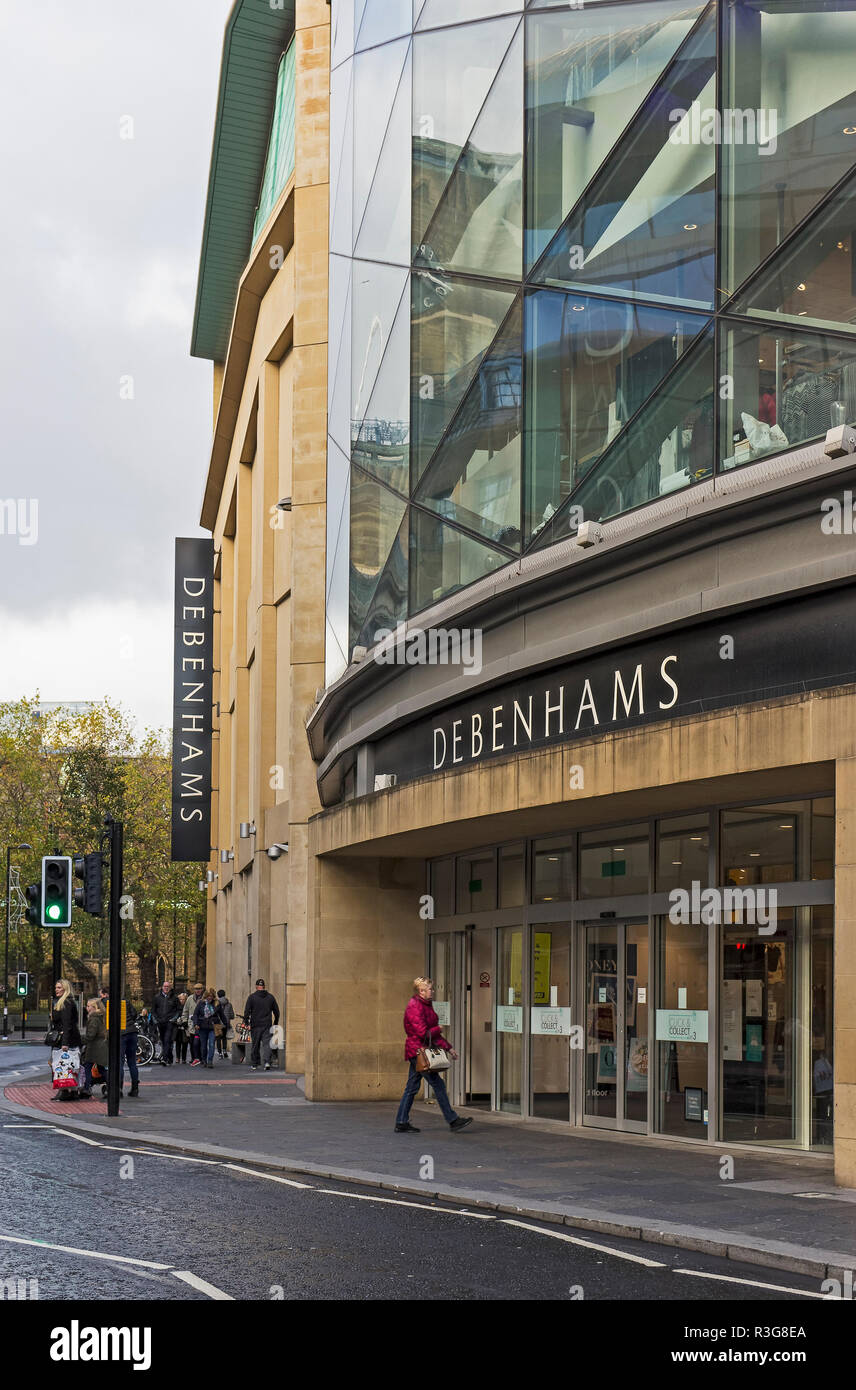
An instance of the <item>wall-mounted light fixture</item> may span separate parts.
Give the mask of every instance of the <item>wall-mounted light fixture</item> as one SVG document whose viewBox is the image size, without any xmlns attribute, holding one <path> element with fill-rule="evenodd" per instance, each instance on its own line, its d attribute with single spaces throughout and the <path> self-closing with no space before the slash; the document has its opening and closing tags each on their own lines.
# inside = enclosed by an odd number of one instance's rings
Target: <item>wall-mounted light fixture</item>
<svg viewBox="0 0 856 1390">
<path fill-rule="evenodd" d="M 240 825 L 240 839 L 246 839 L 256 835 L 256 828 L 255 823 L 243 822 Z"/>
<path fill-rule="evenodd" d="M 233 860 L 234 860 L 234 851 L 225 849 L 220 851 L 220 863 L 226 864 Z"/>
<path fill-rule="evenodd" d="M 267 849 L 267 855 L 272 860 L 277 860 L 281 855 L 289 853 L 289 845 L 287 841 L 284 843 L 278 843 L 274 844 Z"/>
<path fill-rule="evenodd" d="M 208 883 L 210 884 L 217 880 L 218 876 L 217 873 L 210 869 L 208 869 L 206 873 L 206 878 Z"/>
</svg>

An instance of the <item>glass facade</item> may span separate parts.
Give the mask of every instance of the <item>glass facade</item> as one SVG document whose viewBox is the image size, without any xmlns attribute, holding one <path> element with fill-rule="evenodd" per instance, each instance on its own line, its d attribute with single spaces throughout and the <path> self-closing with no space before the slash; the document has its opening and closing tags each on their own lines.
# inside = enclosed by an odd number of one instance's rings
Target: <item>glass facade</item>
<svg viewBox="0 0 856 1390">
<path fill-rule="evenodd" d="M 462 1040 L 463 1066 L 457 1077 L 458 1100 L 524 1116 L 700 1141 L 830 1150 L 833 1137 L 833 797 L 730 806 L 501 845 L 434 861 L 428 870 L 435 915 L 428 927 L 430 961 L 441 976 L 454 1037 Z"/>
<path fill-rule="evenodd" d="M 851 59 L 856 0 L 708 0 L 590 0 L 585 6 L 516 0 L 335 0 L 331 83 L 330 468 L 335 517 L 328 517 L 328 679 L 341 673 L 355 644 L 371 645 L 375 633 L 534 550 L 562 541 L 585 519 L 607 520 L 735 467 L 822 438 L 833 424 L 856 421 L 856 74 Z M 364 554 L 368 495 L 357 473 L 375 478 L 376 538 L 388 542 L 387 555 Z M 345 593 L 349 574 L 359 574 L 358 594 Z"/>
</svg>

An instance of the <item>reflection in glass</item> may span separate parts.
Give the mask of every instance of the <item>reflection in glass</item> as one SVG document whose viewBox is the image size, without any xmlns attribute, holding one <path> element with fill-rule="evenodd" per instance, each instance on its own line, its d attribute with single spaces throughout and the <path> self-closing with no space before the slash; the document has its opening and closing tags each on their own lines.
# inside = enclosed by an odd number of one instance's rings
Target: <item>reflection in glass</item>
<svg viewBox="0 0 856 1390">
<path fill-rule="evenodd" d="M 434 913 L 436 917 L 445 917 L 454 914 L 454 884 L 455 860 L 450 858 L 432 862 L 430 869 L 430 893 L 434 900 Z"/>
<path fill-rule="evenodd" d="M 536 550 L 575 531 L 579 517 L 602 521 L 702 480 L 712 473 L 714 405 L 714 357 L 712 332 L 708 329 L 684 355 L 662 386 L 647 403 L 536 537 Z"/>
<path fill-rule="evenodd" d="M 451 277 L 437 270 L 414 270 L 411 281 L 412 347 L 411 382 L 412 477 L 414 484 L 419 480 L 453 414 L 470 385 L 486 352 L 513 302 L 514 289 Z"/>
<path fill-rule="evenodd" d="M 410 259 L 409 190 L 406 178 L 401 175 L 408 168 L 411 156 L 412 100 L 412 55 L 409 48 L 374 175 L 361 225 L 355 224 L 356 240 L 355 257 L 407 265 Z"/>
<path fill-rule="evenodd" d="M 856 77 L 852 57 L 856 9 L 851 0 L 813 0 L 780 6 L 761 0 L 746 0 L 726 7 L 722 105 L 751 119 L 732 140 L 722 141 L 723 255 L 720 286 L 723 295 L 733 294 L 741 284 L 848 171 L 856 160 Z"/>
<path fill-rule="evenodd" d="M 466 22 L 499 14 L 505 14 L 523 8 L 523 0 L 418 0 L 418 9 L 422 11 L 418 19 L 418 29 L 425 29 Z"/>
<path fill-rule="evenodd" d="M 495 909 L 497 904 L 496 866 L 494 850 L 489 850 L 482 853 L 457 858 L 457 913 L 462 913 Z"/>
<path fill-rule="evenodd" d="M 714 146 L 695 141 L 689 114 L 676 124 L 675 111 L 690 112 L 695 104 L 705 109 L 715 106 L 715 27 L 712 8 L 687 40 L 598 175 L 580 199 L 537 267 L 535 278 L 542 283 L 605 289 L 703 308 L 714 306 L 714 245 L 715 241 Z"/>
<path fill-rule="evenodd" d="M 409 335 L 410 331 L 407 299 L 403 294 L 357 436 L 352 448 L 352 461 L 406 496 L 409 485 L 409 421 L 408 417 L 410 385 L 408 370 Z"/>
<path fill-rule="evenodd" d="M 618 1027 L 618 929 L 616 925 L 588 925 L 585 934 L 586 1003 L 587 1012 L 584 1116 L 616 1119 L 617 1114 L 617 1087 L 619 1048 Z"/>
<path fill-rule="evenodd" d="M 662 1133 L 703 1140 L 707 1138 L 708 1126 L 703 1122 L 708 1105 L 708 1043 L 661 1040 L 657 1043 L 659 1087 L 657 1113 L 657 1130 Z M 660 983 L 658 1009 L 679 1012 L 690 1010 L 706 1016 L 708 1009 L 708 927 L 697 924 L 678 925 L 664 918 L 661 925 Z M 708 1037 L 714 1038 L 712 1020 L 708 1019 Z"/>
<path fill-rule="evenodd" d="M 702 4 L 677 7 L 670 2 L 606 6 L 601 9 L 534 15 L 527 20 L 526 114 L 529 152 L 526 243 L 527 265 L 531 265 L 543 251 L 610 152 L 617 139 L 658 79 L 702 12 Z"/>
<path fill-rule="evenodd" d="M 418 34 L 414 39 L 413 178 L 412 235 L 418 247 L 476 121 L 519 22 L 513 17 Z"/>
<path fill-rule="evenodd" d="M 834 962 L 833 939 L 833 906 L 811 908 L 811 1038 L 812 1098 L 811 1147 L 831 1147 L 833 1142 L 833 1065 L 834 1057 L 833 1002 Z"/>
<path fill-rule="evenodd" d="M 405 504 L 385 488 L 354 467 L 351 480 L 350 543 L 350 645 L 354 645 L 363 627 L 382 570 L 395 541 L 405 512 Z"/>
<path fill-rule="evenodd" d="M 416 612 L 441 598 L 477 581 L 510 562 L 512 557 L 508 553 L 493 550 L 415 506 L 411 511 L 411 550 L 417 562 L 410 567 L 410 612 Z"/>
<path fill-rule="evenodd" d="M 521 1102 L 523 1020 L 523 930 L 519 927 L 498 929 L 498 995 L 496 1003 L 497 1057 L 498 1073 L 498 1109 L 520 1114 Z"/>
<path fill-rule="evenodd" d="M 573 849 L 564 842 L 535 841 L 534 855 L 533 902 L 543 902 L 569 900 L 573 895 Z"/>
<path fill-rule="evenodd" d="M 642 894 L 648 892 L 649 879 L 648 856 L 648 828 L 645 824 L 584 833 L 580 837 L 580 868 L 579 897 L 609 897 L 619 894 Z"/>
<path fill-rule="evenodd" d="M 723 335 L 722 373 L 733 380 L 733 396 L 721 402 L 721 467 L 726 470 L 826 435 L 835 421 L 833 407 L 842 403 L 846 420 L 856 420 L 856 342 L 817 334 L 811 335 L 787 328 L 751 328 L 734 324 Z"/>
<path fill-rule="evenodd" d="M 830 204 L 808 221 L 791 242 L 738 296 L 733 305 L 736 312 L 753 317 L 781 316 L 805 327 L 851 327 L 856 321 L 856 286 L 853 231 L 856 226 L 856 181 L 851 180 L 833 198 Z"/>
<path fill-rule="evenodd" d="M 376 175 L 379 156 L 408 54 L 409 41 L 402 39 L 394 43 L 370 49 L 354 58 L 354 131 L 359 134 L 353 143 L 354 176 L 353 181 L 353 223 L 355 235 L 361 225 L 371 187 Z"/>
<path fill-rule="evenodd" d="M 532 1015 L 530 1060 L 531 1072 L 532 1114 L 537 1117 L 565 1121 L 569 1119 L 571 1049 L 569 1045 L 571 998 L 571 970 L 570 966 L 571 930 L 569 926 L 552 924 L 532 927 Z"/>
<path fill-rule="evenodd" d="M 504 59 L 471 134 L 428 227 L 415 258 L 417 264 L 436 264 L 456 270 L 520 279 L 522 267 L 522 198 L 523 158 L 522 84 L 523 30 L 522 24 Z"/>
<path fill-rule="evenodd" d="M 351 441 L 357 440 L 387 348 L 397 314 L 402 304 L 407 284 L 407 270 L 402 268 L 355 260 L 352 273 L 351 360 Z"/>
<path fill-rule="evenodd" d="M 411 0 L 366 0 L 366 5 L 359 31 L 356 47 L 359 50 L 382 44 L 386 44 L 388 40 L 410 33 L 412 24 L 412 7 Z"/>
<path fill-rule="evenodd" d="M 647 1123 L 650 1032 L 648 995 L 649 977 L 649 928 L 646 920 L 644 923 L 628 923 L 625 928 L 624 1009 L 624 1032 L 623 1063 L 625 1079 L 624 1115 L 627 1120 L 642 1125 Z"/>
<path fill-rule="evenodd" d="M 356 644 L 372 648 L 380 639 L 377 634 L 388 632 L 407 617 L 409 533 L 409 518 L 405 513 L 367 609 L 363 625 L 356 638 Z"/>
<path fill-rule="evenodd" d="M 425 506 L 481 535 L 486 540 L 515 550 L 520 546 L 521 320 L 521 303 L 517 300 L 498 337 L 482 363 L 441 444 L 421 478 L 413 497 Z"/>
<path fill-rule="evenodd" d="M 694 881 L 705 887 L 709 882 L 709 819 L 706 814 L 662 819 L 657 825 L 657 853 L 656 892 L 666 892 L 676 888 L 690 888 Z"/>
<path fill-rule="evenodd" d="M 499 896 L 499 904 L 501 908 L 523 906 L 525 902 L 525 844 L 503 846 L 499 852 L 500 891 Z"/>
<path fill-rule="evenodd" d="M 556 510 L 650 397 L 705 325 L 706 319 L 669 310 L 546 290 L 527 295 L 525 304 L 526 440 L 526 537 L 536 536 L 552 518 Z M 670 433 L 651 469 L 650 486 L 656 483 L 658 496 L 694 481 L 702 462 L 711 467 L 711 439 L 705 432 L 703 461 L 701 436 L 696 439 L 694 457 L 683 441 Z M 634 428 L 627 442 L 638 453 L 639 436 Z"/>
<path fill-rule="evenodd" d="M 783 803 L 779 806 L 761 806 L 721 812 L 721 827 L 722 882 L 740 886 L 797 880 L 797 845 L 801 812 L 794 809 L 792 803 Z"/>
<path fill-rule="evenodd" d="M 793 912 L 778 910 L 776 937 L 761 939 L 754 928 L 724 926 L 720 1014 L 722 1073 L 722 1139 L 746 1142 L 787 1142 L 795 1140 L 795 1105 L 798 1046 L 805 1027 L 796 1010 L 796 947 Z"/>
</svg>

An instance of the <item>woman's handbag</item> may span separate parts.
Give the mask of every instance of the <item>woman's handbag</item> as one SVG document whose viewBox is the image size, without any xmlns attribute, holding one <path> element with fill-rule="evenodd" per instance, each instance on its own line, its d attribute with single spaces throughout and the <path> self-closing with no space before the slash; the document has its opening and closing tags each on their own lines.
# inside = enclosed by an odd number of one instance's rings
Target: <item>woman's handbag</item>
<svg viewBox="0 0 856 1390">
<path fill-rule="evenodd" d="M 416 1070 L 420 1073 L 430 1073 L 444 1070 L 450 1068 L 450 1061 L 446 1052 L 442 1048 L 430 1046 L 430 1034 L 429 1043 L 420 1048 L 415 1059 Z"/>
<path fill-rule="evenodd" d="M 44 1038 L 44 1045 L 54 1048 L 60 1046 L 62 1042 L 62 1030 L 51 1026 L 47 1031 Z"/>
<path fill-rule="evenodd" d="M 252 1041 L 252 1034 L 250 1026 L 244 1023 L 241 1023 L 236 1026 L 236 1039 L 239 1045 L 249 1045 Z"/>
</svg>

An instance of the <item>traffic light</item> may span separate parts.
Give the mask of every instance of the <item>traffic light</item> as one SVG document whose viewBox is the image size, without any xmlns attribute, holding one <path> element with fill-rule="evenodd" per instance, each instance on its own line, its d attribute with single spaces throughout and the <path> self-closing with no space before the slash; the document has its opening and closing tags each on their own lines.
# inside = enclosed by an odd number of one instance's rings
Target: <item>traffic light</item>
<svg viewBox="0 0 856 1390">
<path fill-rule="evenodd" d="M 41 911 L 42 889 L 41 884 L 31 884 L 26 888 L 25 893 L 27 901 L 30 905 L 27 907 L 25 915 L 27 922 L 33 925 L 41 925 Z"/>
<path fill-rule="evenodd" d="M 26 997 L 29 991 L 28 972 L 19 971 L 17 974 L 17 995 L 21 997 Z"/>
<path fill-rule="evenodd" d="M 99 851 L 81 856 L 76 856 L 74 862 L 74 875 L 83 881 L 83 886 L 74 888 L 74 904 L 92 916 L 102 916 L 102 855 Z"/>
<path fill-rule="evenodd" d="M 72 913 L 72 862 L 70 856 L 44 856 L 42 862 L 42 878 L 41 925 L 56 928 L 68 927 L 71 923 Z"/>
</svg>

